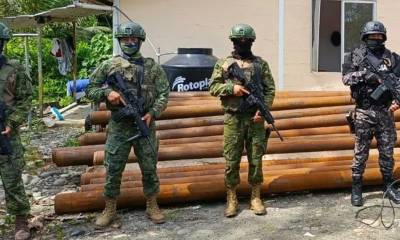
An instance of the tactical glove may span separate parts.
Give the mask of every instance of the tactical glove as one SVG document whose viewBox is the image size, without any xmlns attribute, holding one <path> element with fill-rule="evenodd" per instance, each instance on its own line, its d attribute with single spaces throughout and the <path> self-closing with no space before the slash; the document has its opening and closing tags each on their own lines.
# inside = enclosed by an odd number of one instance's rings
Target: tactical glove
<svg viewBox="0 0 400 240">
<path fill-rule="evenodd" d="M 370 71 L 366 71 L 365 75 L 364 76 L 365 82 L 368 84 L 373 84 L 371 85 L 378 84 L 380 79 L 380 78 L 377 74 Z"/>
</svg>

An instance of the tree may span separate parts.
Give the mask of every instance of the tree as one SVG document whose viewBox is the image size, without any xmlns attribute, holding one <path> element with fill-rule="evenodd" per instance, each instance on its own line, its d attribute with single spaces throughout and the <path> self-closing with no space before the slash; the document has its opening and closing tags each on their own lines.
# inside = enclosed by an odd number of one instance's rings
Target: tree
<svg viewBox="0 0 400 240">
<path fill-rule="evenodd" d="M 0 17 L 10 16 L 24 14 L 34 14 L 40 12 L 45 11 L 49 9 L 64 6 L 69 4 L 73 1 L 69 0 L 0 0 Z"/>
</svg>

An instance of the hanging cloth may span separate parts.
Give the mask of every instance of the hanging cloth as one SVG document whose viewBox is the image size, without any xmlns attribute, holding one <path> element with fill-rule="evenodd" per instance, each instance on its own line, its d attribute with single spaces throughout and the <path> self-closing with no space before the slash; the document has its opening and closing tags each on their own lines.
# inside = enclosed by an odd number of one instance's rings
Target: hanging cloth
<svg viewBox="0 0 400 240">
<path fill-rule="evenodd" d="M 72 51 L 70 47 L 65 39 L 62 39 L 54 38 L 52 42 L 52 46 L 51 53 L 57 60 L 58 64 L 58 69 L 60 73 L 61 74 L 65 76 L 66 75 L 70 72 L 71 72 L 72 64 Z"/>
</svg>

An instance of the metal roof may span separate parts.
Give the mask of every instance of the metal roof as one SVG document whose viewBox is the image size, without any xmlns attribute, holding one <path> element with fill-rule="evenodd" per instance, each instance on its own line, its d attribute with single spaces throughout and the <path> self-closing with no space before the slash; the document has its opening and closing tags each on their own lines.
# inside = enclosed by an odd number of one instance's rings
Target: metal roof
<svg viewBox="0 0 400 240">
<path fill-rule="evenodd" d="M 26 15 L 12 16 L 3 18 L 3 21 L 11 28 L 28 28 L 35 27 L 40 24 L 45 24 L 55 22 L 70 22 L 75 20 L 78 18 L 85 17 L 93 15 L 110 14 L 112 11 L 112 7 L 103 5 L 89 4 L 87 3 L 73 2 L 73 4 L 64 7 L 56 8 L 46 11 L 32 15 Z"/>
<path fill-rule="evenodd" d="M 92 3 L 97 4 L 103 4 L 111 6 L 113 5 L 113 0 L 82 0 L 82 2 Z"/>
</svg>

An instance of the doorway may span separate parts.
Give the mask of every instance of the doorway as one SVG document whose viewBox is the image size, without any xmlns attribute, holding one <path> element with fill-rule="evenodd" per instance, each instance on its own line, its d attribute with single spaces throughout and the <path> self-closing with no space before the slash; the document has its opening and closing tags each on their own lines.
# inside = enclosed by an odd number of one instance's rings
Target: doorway
<svg viewBox="0 0 400 240">
<path fill-rule="evenodd" d="M 313 0 L 313 10 L 312 19 L 313 23 L 312 38 L 312 71 L 321 72 L 340 72 L 342 63 L 345 55 L 349 53 L 354 47 L 360 44 L 360 31 L 362 26 L 367 22 L 376 18 L 376 4 L 375 0 Z"/>
</svg>

